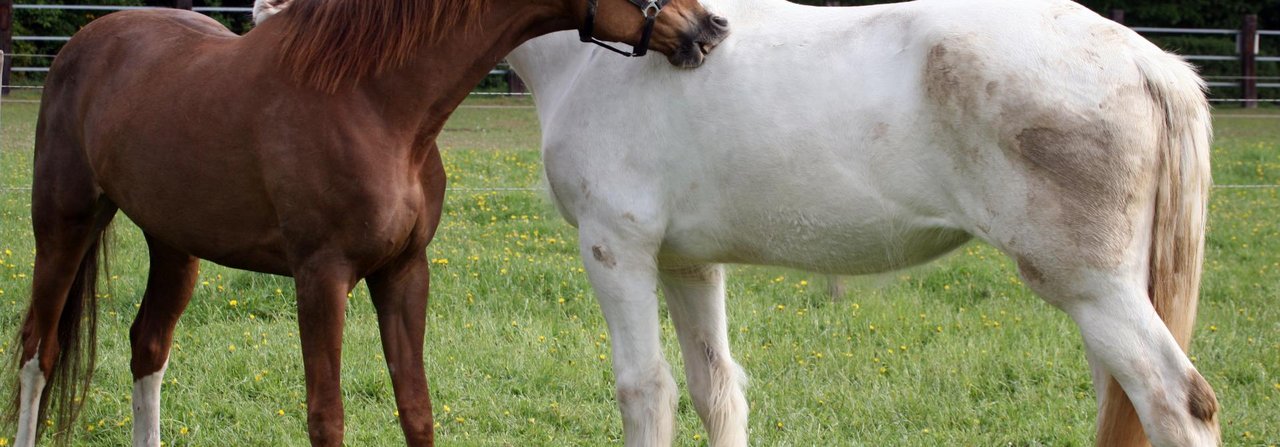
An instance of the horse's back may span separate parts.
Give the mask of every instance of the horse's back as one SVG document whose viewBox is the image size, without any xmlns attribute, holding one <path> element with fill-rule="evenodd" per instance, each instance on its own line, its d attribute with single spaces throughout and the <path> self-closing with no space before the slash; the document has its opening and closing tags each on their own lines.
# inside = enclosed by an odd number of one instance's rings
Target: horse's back
<svg viewBox="0 0 1280 447">
<path fill-rule="evenodd" d="M 190 64 L 194 58 L 206 52 L 207 46 L 224 44 L 238 37 L 210 17 L 188 11 L 160 8 L 148 10 L 136 10 L 117 12 L 95 20 L 74 35 L 59 53 L 52 66 L 46 85 L 46 95 L 70 96 L 88 108 L 93 105 L 83 103 L 84 96 L 98 91 L 114 95 L 130 94 L 129 88 L 155 88 L 167 73 L 165 69 L 176 69 Z"/>
<path fill-rule="evenodd" d="M 61 62 L 55 62 L 54 72 L 82 66 L 95 59 L 114 64 L 149 57 L 159 57 L 171 54 L 189 54 L 208 42 L 234 39 L 239 37 L 216 21 L 199 13 L 167 8 L 123 11 L 107 15 L 92 22 L 76 33 L 59 53 L 58 58 Z"/>
</svg>

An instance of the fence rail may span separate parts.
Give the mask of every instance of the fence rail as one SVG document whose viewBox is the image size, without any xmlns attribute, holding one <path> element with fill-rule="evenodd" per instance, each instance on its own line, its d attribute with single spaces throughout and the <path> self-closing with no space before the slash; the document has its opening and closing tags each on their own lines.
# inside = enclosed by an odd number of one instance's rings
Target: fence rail
<svg viewBox="0 0 1280 447">
<path fill-rule="evenodd" d="M 1237 102 L 1248 108 L 1256 107 L 1259 102 L 1278 102 L 1274 100 L 1259 100 L 1258 89 L 1280 89 L 1280 82 L 1258 82 L 1265 79 L 1280 79 L 1257 77 L 1257 64 L 1262 63 L 1280 63 L 1280 55 L 1266 56 L 1258 54 L 1262 37 L 1280 37 L 1280 30 L 1258 30 L 1256 15 L 1244 15 L 1240 29 L 1222 29 L 1131 27 L 1136 33 L 1147 34 L 1200 35 L 1234 37 L 1236 44 L 1236 55 L 1196 54 L 1182 56 L 1187 60 L 1195 62 L 1240 62 L 1240 76 L 1206 76 L 1208 86 L 1212 88 L 1241 88 L 1243 99 L 1213 99 L 1218 102 Z M 31 73 L 48 72 L 48 66 L 13 66 L 12 59 L 16 57 L 29 58 L 49 58 L 54 55 L 36 54 L 12 54 L 12 42 L 67 42 L 71 36 L 11 36 L 13 10 L 59 10 L 108 12 L 160 8 L 152 6 L 66 5 L 42 4 L 15 4 L 13 0 L 0 0 L 0 50 L 7 54 L 3 62 L 3 81 L 0 88 L 6 95 L 11 89 L 10 72 Z M 206 13 L 252 14 L 252 7 L 193 7 L 192 0 L 173 0 L 175 7 Z M 508 93 L 521 93 L 525 91 L 523 83 L 507 68 L 499 65 L 489 75 L 505 76 L 508 82 Z M 1124 24 L 1124 10 L 1113 10 L 1110 14 L 1111 20 Z"/>
</svg>

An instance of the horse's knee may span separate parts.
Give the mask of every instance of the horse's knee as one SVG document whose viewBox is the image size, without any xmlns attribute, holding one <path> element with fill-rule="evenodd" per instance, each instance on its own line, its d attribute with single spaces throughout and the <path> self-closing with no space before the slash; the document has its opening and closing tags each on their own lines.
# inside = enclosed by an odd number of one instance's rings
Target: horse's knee
<svg viewBox="0 0 1280 447">
<path fill-rule="evenodd" d="M 422 423 L 402 426 L 405 436 L 407 446 L 428 446 L 434 443 L 432 421 L 428 418 Z"/>
<path fill-rule="evenodd" d="M 634 372 L 627 372 L 619 371 L 617 375 L 616 386 L 617 397 L 623 408 L 630 408 L 643 407 L 661 411 L 662 407 L 674 405 L 675 391 L 675 383 L 668 366 L 663 360 L 643 370 Z"/>
<path fill-rule="evenodd" d="M 328 409 L 323 409 L 317 410 L 313 409 L 308 411 L 308 433 L 312 446 L 317 447 L 339 447 L 343 445 L 344 429 L 341 415 L 340 413 L 336 419 L 330 415 Z"/>
<path fill-rule="evenodd" d="M 653 427 L 660 428 L 669 424 L 673 417 L 676 400 L 676 385 L 666 362 L 660 360 L 650 365 L 640 366 L 633 368 L 615 368 L 617 375 L 615 386 L 618 403 L 625 420 L 634 424 L 638 427 Z"/>
<path fill-rule="evenodd" d="M 633 446 L 670 445 L 673 433 L 674 413 L 676 402 L 676 390 L 674 380 L 665 361 L 658 360 L 651 365 L 627 371 L 621 368 L 614 368 L 619 371 L 616 382 L 616 390 L 618 402 L 622 415 L 626 445 Z"/>
</svg>

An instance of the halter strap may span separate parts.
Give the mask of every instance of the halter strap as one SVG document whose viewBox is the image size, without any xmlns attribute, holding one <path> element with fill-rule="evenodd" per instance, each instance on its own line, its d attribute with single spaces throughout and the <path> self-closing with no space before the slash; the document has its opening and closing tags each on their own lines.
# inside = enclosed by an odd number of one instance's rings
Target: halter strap
<svg viewBox="0 0 1280 447">
<path fill-rule="evenodd" d="M 648 51 L 657 16 L 671 0 L 627 0 L 631 3 L 641 9 L 645 20 L 640 42 L 635 46 L 631 52 L 627 52 L 593 37 L 595 15 L 598 9 L 598 0 L 587 0 L 587 14 L 582 27 L 578 29 L 581 42 L 593 43 L 619 54 L 629 57 L 637 57 L 644 56 Z"/>
</svg>

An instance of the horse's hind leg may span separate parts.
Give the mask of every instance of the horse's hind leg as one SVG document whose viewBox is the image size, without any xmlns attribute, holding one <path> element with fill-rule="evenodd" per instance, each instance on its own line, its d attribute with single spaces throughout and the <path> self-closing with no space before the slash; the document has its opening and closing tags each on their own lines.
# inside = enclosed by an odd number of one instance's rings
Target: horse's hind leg
<svg viewBox="0 0 1280 447">
<path fill-rule="evenodd" d="M 377 314 L 384 353 L 391 376 L 401 425 L 406 437 L 406 444 L 412 446 L 427 446 L 433 443 L 433 420 L 427 381 L 423 361 L 423 348 L 429 287 L 429 269 L 426 259 L 421 250 L 417 250 L 415 255 L 408 261 L 389 266 L 366 279 Z"/>
<path fill-rule="evenodd" d="M 1022 257 L 1018 263 L 1029 285 L 1048 301 L 1066 312 L 1080 327 L 1094 372 L 1095 388 L 1099 394 L 1105 394 L 1112 379 L 1118 382 L 1133 404 L 1152 443 L 1158 446 L 1217 446 L 1216 429 L 1208 424 L 1217 406 L 1211 390 L 1183 352 L 1149 300 L 1144 281 L 1135 269 L 1050 269 L 1047 264 L 1037 264 Z M 1136 427 L 1125 434 L 1141 445 L 1142 431 Z M 1134 445 L 1115 440 L 1100 440 L 1098 445 Z"/>
<path fill-rule="evenodd" d="M 658 246 L 657 241 L 626 231 L 609 228 L 608 224 L 581 222 L 580 241 L 584 263 L 609 328 L 616 385 L 616 394 L 623 421 L 626 446 L 665 446 L 671 444 L 676 399 L 675 384 L 661 350 L 658 314 L 657 267 L 654 258 Z"/>
<path fill-rule="evenodd" d="M 741 388 L 745 375 L 731 357 L 727 332 L 725 305 L 724 270 L 722 264 L 672 267 L 662 266 L 660 276 L 670 315 L 674 323 L 685 362 L 685 369 L 688 386 L 694 405 L 708 432 L 710 446 L 746 446 L 748 406 Z"/>
<path fill-rule="evenodd" d="M 132 350 L 131 368 L 134 380 L 132 399 L 134 417 L 133 436 L 133 447 L 158 447 L 160 443 L 160 389 L 167 366 L 174 331 L 180 317 L 190 300 L 198 274 L 198 259 L 148 236 L 147 241 L 150 254 L 150 272 L 141 305 L 130 331 Z"/>
<path fill-rule="evenodd" d="M 19 395 L 15 407 L 19 423 L 15 446 L 33 446 L 38 432 L 38 417 L 54 396 L 46 396 L 53 382 L 69 388 L 57 396 L 67 396 L 66 401 L 56 402 L 63 412 L 58 416 L 73 416 L 78 405 L 73 399 L 85 390 L 78 374 L 88 374 L 92 368 L 92 340 L 82 347 L 81 338 L 84 334 L 92 336 L 96 318 L 94 311 L 99 248 L 105 229 L 118 209 L 98 193 L 82 154 L 75 153 L 71 145 L 52 147 L 47 136 L 39 140 L 37 156 L 32 206 L 32 218 L 36 250 L 30 306 L 20 333 L 21 346 Z M 63 424 L 70 424 L 70 420 L 59 420 Z"/>
</svg>

